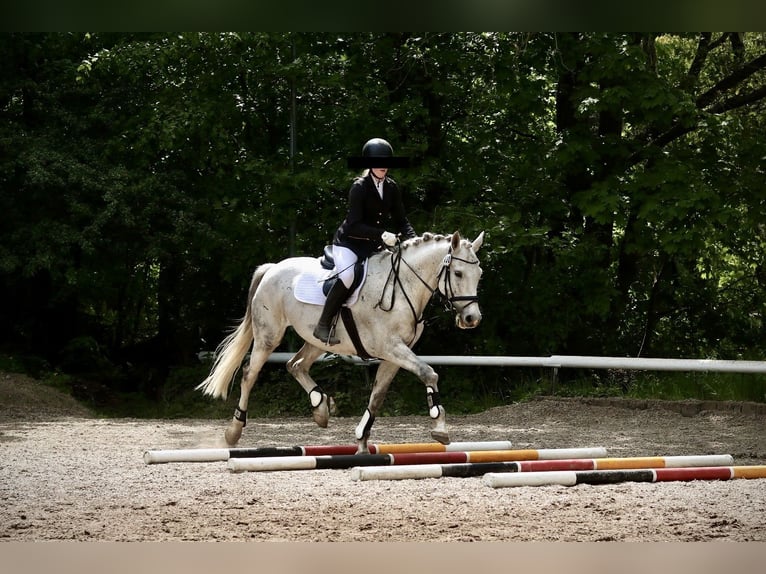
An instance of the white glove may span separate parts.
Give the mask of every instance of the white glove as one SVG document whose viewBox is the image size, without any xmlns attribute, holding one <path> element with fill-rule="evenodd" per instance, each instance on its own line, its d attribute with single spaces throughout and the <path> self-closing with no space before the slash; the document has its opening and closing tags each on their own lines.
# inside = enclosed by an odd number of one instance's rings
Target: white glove
<svg viewBox="0 0 766 574">
<path fill-rule="evenodd" d="M 381 236 L 382 240 L 387 246 L 391 247 L 395 245 L 397 240 L 396 235 L 388 231 L 384 231 Z"/>
</svg>

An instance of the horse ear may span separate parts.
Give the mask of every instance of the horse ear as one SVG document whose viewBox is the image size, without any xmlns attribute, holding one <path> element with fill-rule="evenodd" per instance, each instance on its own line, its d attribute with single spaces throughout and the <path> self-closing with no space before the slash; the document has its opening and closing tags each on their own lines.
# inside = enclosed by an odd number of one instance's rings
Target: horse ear
<svg viewBox="0 0 766 574">
<path fill-rule="evenodd" d="M 480 248 L 483 243 L 484 234 L 483 230 L 479 235 L 472 243 L 472 247 L 474 251 L 475 252 L 479 251 Z"/>
<path fill-rule="evenodd" d="M 451 240 L 451 246 L 453 250 L 457 250 L 459 247 L 461 241 L 461 237 L 460 236 L 459 231 L 455 231 L 452 235 Z"/>
</svg>

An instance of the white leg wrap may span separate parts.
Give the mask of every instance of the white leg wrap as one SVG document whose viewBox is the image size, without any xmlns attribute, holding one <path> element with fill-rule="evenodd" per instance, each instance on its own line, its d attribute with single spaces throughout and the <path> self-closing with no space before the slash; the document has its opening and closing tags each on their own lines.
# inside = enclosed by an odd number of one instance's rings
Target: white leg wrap
<svg viewBox="0 0 766 574">
<path fill-rule="evenodd" d="M 312 408 L 316 408 L 322 403 L 324 396 L 320 388 L 316 387 L 310 391 L 309 395 L 310 401 Z"/>
<path fill-rule="evenodd" d="M 426 389 L 427 393 L 427 401 L 429 409 L 429 416 L 433 419 L 437 419 L 440 415 L 440 411 L 439 407 L 440 403 L 439 394 L 433 387 L 428 386 Z"/>
<path fill-rule="evenodd" d="M 369 410 L 370 409 L 366 409 L 364 414 L 360 422 L 357 426 L 355 431 L 355 435 L 357 440 L 361 440 L 370 433 L 369 431 L 374 421 L 374 418 Z"/>
</svg>

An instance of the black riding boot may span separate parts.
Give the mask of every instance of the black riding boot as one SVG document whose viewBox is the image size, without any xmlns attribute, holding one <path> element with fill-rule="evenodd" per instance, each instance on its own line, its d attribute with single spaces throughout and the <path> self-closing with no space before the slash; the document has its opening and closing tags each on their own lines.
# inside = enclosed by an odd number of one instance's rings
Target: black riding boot
<svg viewBox="0 0 766 574">
<path fill-rule="evenodd" d="M 313 332 L 313 336 L 325 343 L 329 345 L 337 345 L 340 341 L 332 335 L 332 324 L 333 320 L 348 297 L 349 291 L 341 280 L 337 279 L 327 296 L 325 304 L 318 323 Z"/>
</svg>

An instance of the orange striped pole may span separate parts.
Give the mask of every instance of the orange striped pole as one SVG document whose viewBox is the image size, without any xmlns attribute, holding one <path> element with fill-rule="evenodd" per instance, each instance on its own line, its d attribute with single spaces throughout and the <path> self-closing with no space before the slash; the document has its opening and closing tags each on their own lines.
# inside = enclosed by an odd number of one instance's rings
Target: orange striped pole
<svg viewBox="0 0 766 574">
<path fill-rule="evenodd" d="M 385 466 L 409 464 L 448 463 L 464 463 L 474 461 L 487 461 L 552 460 L 575 457 L 580 458 L 604 456 L 607 450 L 602 447 L 588 447 L 584 448 L 521 450 L 470 451 L 464 452 L 431 452 L 354 455 L 306 456 L 269 457 L 259 458 L 229 458 L 228 469 L 235 472 L 250 471 L 300 470 L 317 469 L 348 469 L 358 466 Z"/>
</svg>

